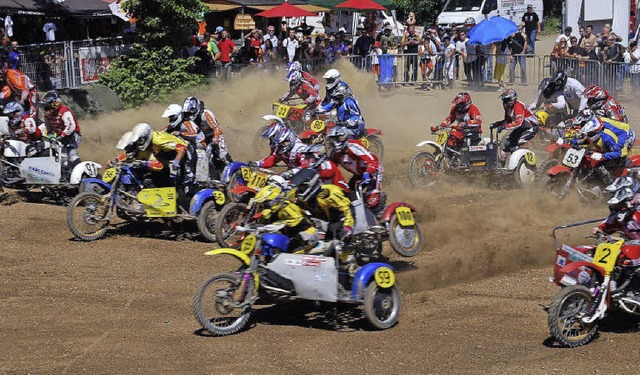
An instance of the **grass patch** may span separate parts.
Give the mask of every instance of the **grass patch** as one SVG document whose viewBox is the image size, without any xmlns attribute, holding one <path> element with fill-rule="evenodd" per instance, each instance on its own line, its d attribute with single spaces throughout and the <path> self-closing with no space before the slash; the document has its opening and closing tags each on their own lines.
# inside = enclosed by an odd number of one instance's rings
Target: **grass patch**
<svg viewBox="0 0 640 375">
<path fill-rule="evenodd" d="M 544 23 L 544 30 L 542 30 L 541 35 L 556 35 L 561 33 L 562 32 L 561 27 L 562 29 L 562 22 L 561 18 L 557 17 L 546 17 Z"/>
</svg>

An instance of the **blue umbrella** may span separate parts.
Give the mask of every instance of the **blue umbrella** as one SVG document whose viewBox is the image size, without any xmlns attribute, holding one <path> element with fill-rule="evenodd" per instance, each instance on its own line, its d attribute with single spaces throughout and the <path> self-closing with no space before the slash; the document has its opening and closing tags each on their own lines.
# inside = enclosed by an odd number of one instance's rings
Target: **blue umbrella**
<svg viewBox="0 0 640 375">
<path fill-rule="evenodd" d="M 495 16 L 490 19 L 485 19 L 472 28 L 468 33 L 469 39 L 468 44 L 480 44 L 484 45 L 504 40 L 512 34 L 518 32 L 518 26 L 512 21 L 499 16 Z"/>
</svg>

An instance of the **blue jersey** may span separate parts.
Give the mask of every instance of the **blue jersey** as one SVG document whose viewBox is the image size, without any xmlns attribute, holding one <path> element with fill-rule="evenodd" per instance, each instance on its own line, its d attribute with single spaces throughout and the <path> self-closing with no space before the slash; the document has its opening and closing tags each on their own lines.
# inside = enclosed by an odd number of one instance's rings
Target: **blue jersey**
<svg viewBox="0 0 640 375">
<path fill-rule="evenodd" d="M 605 160 L 612 160 L 621 158 L 623 155 L 623 147 L 620 146 L 618 138 L 614 132 L 610 130 L 605 128 L 602 132 L 600 139 L 596 143 L 598 150 L 602 153 Z"/>
</svg>

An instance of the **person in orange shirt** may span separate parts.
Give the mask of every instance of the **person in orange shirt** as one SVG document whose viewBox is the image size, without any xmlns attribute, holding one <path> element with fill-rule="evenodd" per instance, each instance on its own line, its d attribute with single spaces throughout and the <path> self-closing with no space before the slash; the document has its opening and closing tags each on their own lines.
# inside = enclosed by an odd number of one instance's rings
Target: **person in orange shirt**
<svg viewBox="0 0 640 375">
<path fill-rule="evenodd" d="M 35 119 L 37 116 L 39 98 L 36 87 L 32 82 L 31 79 L 19 70 L 9 69 L 7 61 L 0 62 L 0 73 L 3 87 L 0 91 L 0 99 L 7 101 L 13 101 L 15 100 L 21 103 L 31 118 Z"/>
</svg>

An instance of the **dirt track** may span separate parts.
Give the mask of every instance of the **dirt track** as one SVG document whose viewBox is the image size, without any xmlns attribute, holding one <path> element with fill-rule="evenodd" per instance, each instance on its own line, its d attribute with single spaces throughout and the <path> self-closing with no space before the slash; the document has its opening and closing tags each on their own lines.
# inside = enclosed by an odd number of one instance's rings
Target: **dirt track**
<svg viewBox="0 0 640 375">
<path fill-rule="evenodd" d="M 554 348 L 548 339 L 545 314 L 538 304 L 548 304 L 558 288 L 547 282 L 554 254 L 550 233 L 552 226 L 605 215 L 606 206 L 589 207 L 574 201 L 552 202 L 533 191 L 491 191 L 479 186 L 448 185 L 427 193 L 411 191 L 402 177 L 407 159 L 416 149 L 412 146 L 426 134 L 427 126 L 443 118 L 454 91 L 415 93 L 404 89 L 393 96 L 378 96 L 370 86 L 355 87 L 370 125 L 385 130 L 386 164 L 392 198 L 406 200 L 419 206 L 428 249 L 408 262 L 392 254 L 404 303 L 399 326 L 383 332 L 368 331 L 357 310 L 334 318 L 305 303 L 259 307 L 250 329 L 232 337 L 214 338 L 202 333 L 190 310 L 193 294 L 204 278 L 230 269 L 231 264 L 201 255 L 213 246 L 192 239 L 177 239 L 154 230 L 133 236 L 140 229 L 129 226 L 117 229 L 106 239 L 91 243 L 72 242 L 64 220 L 65 208 L 29 203 L 0 206 L 0 333 L 0 372 L 5 373 L 298 373 L 594 373 L 637 373 L 636 357 L 625 355 L 640 345 L 635 321 L 606 326 L 600 338 L 586 347 L 571 350 Z M 204 97 L 225 125 L 231 150 L 236 159 L 255 158 L 253 153 L 243 150 L 243 138 L 260 124 L 259 116 L 269 111 L 269 98 L 276 97 L 284 86 L 280 80 L 263 79 L 270 87 L 258 92 L 249 90 L 256 82 L 241 81 L 236 87 Z M 154 123 L 162 108 L 155 106 L 135 112 L 125 112 L 87 123 L 83 157 L 101 160 L 113 156 L 112 146 L 124 129 L 145 118 Z M 473 94 L 488 124 L 501 115 L 496 92 Z M 589 227 L 572 233 L 571 240 L 580 244 Z M 517 87 L 526 103 L 533 99 L 531 90 Z M 639 119 L 636 108 L 629 108 L 634 122 Z"/>
</svg>

